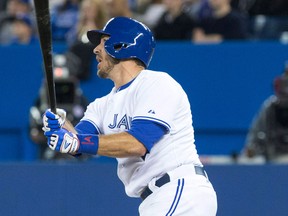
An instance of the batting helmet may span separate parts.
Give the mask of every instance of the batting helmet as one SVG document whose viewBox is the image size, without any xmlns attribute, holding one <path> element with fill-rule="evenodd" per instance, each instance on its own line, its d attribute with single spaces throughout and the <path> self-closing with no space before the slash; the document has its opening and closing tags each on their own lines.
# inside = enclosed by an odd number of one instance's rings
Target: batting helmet
<svg viewBox="0 0 288 216">
<path fill-rule="evenodd" d="M 92 30 L 87 32 L 87 36 L 90 42 L 96 46 L 100 44 L 101 38 L 104 34 L 111 37 L 105 42 L 104 46 L 107 53 L 112 57 L 119 60 L 126 59 L 138 59 L 143 62 L 146 68 L 148 67 L 153 55 L 155 46 L 155 41 L 152 33 L 149 28 L 142 23 L 131 18 L 123 17 L 117 17 L 110 19 L 102 30 Z"/>
</svg>

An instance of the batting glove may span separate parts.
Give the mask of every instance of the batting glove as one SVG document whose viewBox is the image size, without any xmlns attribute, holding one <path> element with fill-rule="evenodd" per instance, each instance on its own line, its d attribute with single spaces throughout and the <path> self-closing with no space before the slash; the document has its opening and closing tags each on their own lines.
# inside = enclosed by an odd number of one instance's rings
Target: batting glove
<svg viewBox="0 0 288 216">
<path fill-rule="evenodd" d="M 66 153 L 75 154 L 79 148 L 80 144 L 79 139 L 78 141 L 77 135 L 73 133 L 66 130 L 66 129 L 60 128 L 62 129 L 56 130 L 47 131 L 43 134 L 47 137 L 48 142 L 47 143 L 49 147 L 53 150 L 63 153 Z"/>
<path fill-rule="evenodd" d="M 52 130 L 59 130 L 64 124 L 66 120 L 66 111 L 62 109 L 57 108 L 56 111 L 57 114 L 54 114 L 50 109 L 46 110 L 46 111 L 43 116 L 42 121 L 43 119 L 43 127 L 42 129 L 44 132 Z"/>
<path fill-rule="evenodd" d="M 43 134 L 47 137 L 48 142 L 47 143 L 49 147 L 53 150 L 63 153 L 69 153 L 74 155 L 84 153 L 93 154 L 93 155 L 97 154 L 99 142 L 99 137 L 96 135 L 87 134 L 81 135 L 70 132 L 65 129 L 62 128 L 58 130 L 53 130 L 47 131 Z"/>
</svg>

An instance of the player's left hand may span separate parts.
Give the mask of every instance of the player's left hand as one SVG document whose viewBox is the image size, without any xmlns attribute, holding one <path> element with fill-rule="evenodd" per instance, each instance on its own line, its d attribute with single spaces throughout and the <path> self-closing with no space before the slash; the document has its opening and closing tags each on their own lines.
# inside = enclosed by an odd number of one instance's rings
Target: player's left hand
<svg viewBox="0 0 288 216">
<path fill-rule="evenodd" d="M 57 112 L 56 114 L 51 111 L 50 109 L 46 110 L 46 111 L 43 116 L 43 127 L 42 129 L 44 132 L 52 130 L 59 130 L 64 124 L 66 120 L 66 111 L 62 109 L 57 108 L 56 111 Z"/>
<path fill-rule="evenodd" d="M 66 129 L 60 128 L 62 129 L 50 131 L 46 131 L 44 134 L 47 138 L 48 141 L 47 142 L 48 146 L 53 150 L 63 153 L 65 153 L 76 154 L 78 149 L 79 149 L 80 145 L 79 139 L 78 139 L 77 135 L 73 133 L 66 130 Z"/>
</svg>

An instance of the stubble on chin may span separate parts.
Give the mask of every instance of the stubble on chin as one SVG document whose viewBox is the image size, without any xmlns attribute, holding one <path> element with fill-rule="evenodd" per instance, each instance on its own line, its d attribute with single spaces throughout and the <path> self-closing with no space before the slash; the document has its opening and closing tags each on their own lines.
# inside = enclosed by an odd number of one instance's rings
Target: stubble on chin
<svg viewBox="0 0 288 216">
<path fill-rule="evenodd" d="M 100 65 L 103 67 L 98 68 L 97 75 L 99 78 L 103 78 L 104 79 L 108 78 L 110 73 L 113 69 L 115 65 L 115 64 L 119 63 L 119 61 L 112 58 L 113 57 L 108 56 L 105 58 L 106 64 L 104 65 Z"/>
<path fill-rule="evenodd" d="M 100 69 L 97 71 L 97 76 L 100 78 L 106 79 L 108 77 L 108 73 Z"/>
</svg>

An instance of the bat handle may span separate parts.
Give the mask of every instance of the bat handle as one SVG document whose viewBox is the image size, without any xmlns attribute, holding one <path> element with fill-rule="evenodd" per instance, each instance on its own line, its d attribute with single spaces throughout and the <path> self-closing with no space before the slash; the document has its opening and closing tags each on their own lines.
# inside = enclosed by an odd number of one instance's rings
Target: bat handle
<svg viewBox="0 0 288 216">
<path fill-rule="evenodd" d="M 51 111 L 56 114 L 56 106 L 54 105 L 53 107 L 51 103 Z"/>
<path fill-rule="evenodd" d="M 47 83 L 46 81 L 48 92 L 48 98 L 50 106 L 51 111 L 56 114 L 56 93 L 54 85 L 55 85 L 53 75 L 53 73 L 51 69 L 49 75 L 46 71 L 46 75 Z"/>
</svg>

